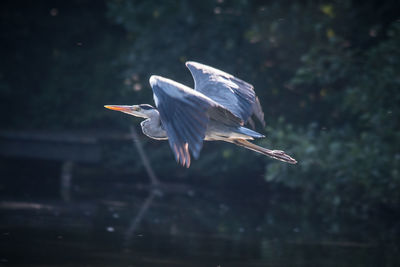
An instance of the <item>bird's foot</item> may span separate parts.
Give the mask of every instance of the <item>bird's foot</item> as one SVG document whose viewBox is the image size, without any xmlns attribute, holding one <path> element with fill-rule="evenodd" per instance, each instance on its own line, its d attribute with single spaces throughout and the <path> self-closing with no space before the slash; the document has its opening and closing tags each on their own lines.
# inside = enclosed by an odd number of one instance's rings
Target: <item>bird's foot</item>
<svg viewBox="0 0 400 267">
<path fill-rule="evenodd" d="M 296 160 L 285 153 L 284 151 L 280 150 L 272 150 L 273 157 L 276 159 L 287 162 L 292 164 L 296 164 L 297 162 Z"/>
</svg>

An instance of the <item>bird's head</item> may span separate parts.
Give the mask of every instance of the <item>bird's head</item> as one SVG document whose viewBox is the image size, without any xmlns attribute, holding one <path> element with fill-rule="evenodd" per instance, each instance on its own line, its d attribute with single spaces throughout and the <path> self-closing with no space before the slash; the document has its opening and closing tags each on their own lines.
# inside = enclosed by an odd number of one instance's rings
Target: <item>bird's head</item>
<svg viewBox="0 0 400 267">
<path fill-rule="evenodd" d="M 105 105 L 104 107 L 108 109 L 119 111 L 124 113 L 138 117 L 145 118 L 149 118 L 151 115 L 156 109 L 152 106 L 148 104 L 141 104 L 139 105 Z"/>
</svg>

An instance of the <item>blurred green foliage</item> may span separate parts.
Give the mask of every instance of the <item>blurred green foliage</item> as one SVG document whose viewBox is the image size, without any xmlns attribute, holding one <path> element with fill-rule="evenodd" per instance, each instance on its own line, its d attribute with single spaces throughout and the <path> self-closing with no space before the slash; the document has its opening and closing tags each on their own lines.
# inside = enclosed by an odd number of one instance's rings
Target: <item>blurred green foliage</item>
<svg viewBox="0 0 400 267">
<path fill-rule="evenodd" d="M 109 0 L 104 3 L 84 0 L 76 0 L 56 6 L 50 1 L 42 1 L 18 10 L 12 2 L 1 10 L 3 36 L 1 54 L 3 60 L 0 71 L 0 96 L 4 103 L 0 107 L 0 117 L 6 128 L 15 129 L 116 129 L 127 131 L 129 122 L 137 124 L 140 120 L 103 110 L 103 104 L 152 103 L 152 94 L 148 82 L 149 75 L 156 74 L 171 78 L 191 86 L 193 82 L 184 62 L 188 60 L 198 61 L 227 71 L 253 84 L 266 114 L 267 139 L 259 142 L 265 146 L 286 151 L 299 161 L 298 165 L 290 166 L 227 144 L 205 144 L 201 157 L 188 171 L 177 166 L 166 142 L 156 142 L 143 138 L 143 144 L 153 152 L 149 155 L 157 173 L 165 179 L 181 179 L 210 186 L 237 185 L 247 192 L 254 190 L 252 177 L 265 177 L 272 189 L 276 186 L 296 192 L 312 211 L 316 211 L 329 220 L 344 214 L 366 221 L 375 216 L 400 216 L 400 180 L 399 176 L 400 148 L 399 120 L 400 88 L 400 37 L 399 4 L 395 1 L 272 1 L 167 1 Z M 119 149 L 115 145 L 108 154 L 107 165 L 112 171 L 143 172 L 140 161 L 132 163 L 133 147 Z"/>
<path fill-rule="evenodd" d="M 296 129 L 281 118 L 279 131 L 271 131 L 273 142 L 282 146 L 288 145 L 301 161 L 297 169 L 274 162 L 267 167 L 266 180 L 273 182 L 281 182 L 292 188 L 301 189 L 304 200 L 308 202 L 318 202 L 322 213 L 326 212 L 326 207 L 331 207 L 331 212 L 327 217 L 335 218 L 339 213 L 368 220 L 378 215 L 385 217 L 396 214 L 400 201 L 400 155 L 399 150 L 400 144 L 399 123 L 398 119 L 400 98 L 399 92 L 400 84 L 400 49 L 400 22 L 395 22 L 387 31 L 388 38 L 375 46 L 363 51 L 351 51 L 345 54 L 335 53 L 335 57 L 321 49 L 313 49 L 303 57 L 304 64 L 297 72 L 292 81 L 295 86 L 320 87 L 332 88 L 331 92 L 325 93 L 330 111 L 323 116 L 335 115 L 334 123 L 322 120 L 311 124 L 307 127 Z M 338 88 L 333 85 L 343 79 L 347 80 L 343 88 Z M 323 63 L 330 67 L 324 69 Z M 310 74 L 319 72 L 318 76 Z"/>
</svg>

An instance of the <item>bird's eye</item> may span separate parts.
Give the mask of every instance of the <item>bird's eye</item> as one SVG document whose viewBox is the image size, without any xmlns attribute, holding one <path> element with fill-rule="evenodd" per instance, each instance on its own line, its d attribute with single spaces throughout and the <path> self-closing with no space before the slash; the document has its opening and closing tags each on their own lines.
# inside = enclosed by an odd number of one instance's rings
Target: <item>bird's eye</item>
<svg viewBox="0 0 400 267">
<path fill-rule="evenodd" d="M 139 106 L 135 106 L 131 108 L 134 110 L 132 111 L 139 111 L 140 109 L 140 107 Z"/>
</svg>

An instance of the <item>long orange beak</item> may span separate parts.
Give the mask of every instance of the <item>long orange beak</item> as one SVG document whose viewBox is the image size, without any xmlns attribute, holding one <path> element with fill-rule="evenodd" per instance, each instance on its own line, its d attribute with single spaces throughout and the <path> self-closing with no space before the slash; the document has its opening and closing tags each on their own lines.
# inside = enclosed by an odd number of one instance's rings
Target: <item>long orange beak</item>
<svg viewBox="0 0 400 267">
<path fill-rule="evenodd" d="M 131 106 L 125 105 L 105 105 L 104 107 L 108 109 L 117 111 L 126 112 L 130 112 L 131 110 Z"/>
</svg>

